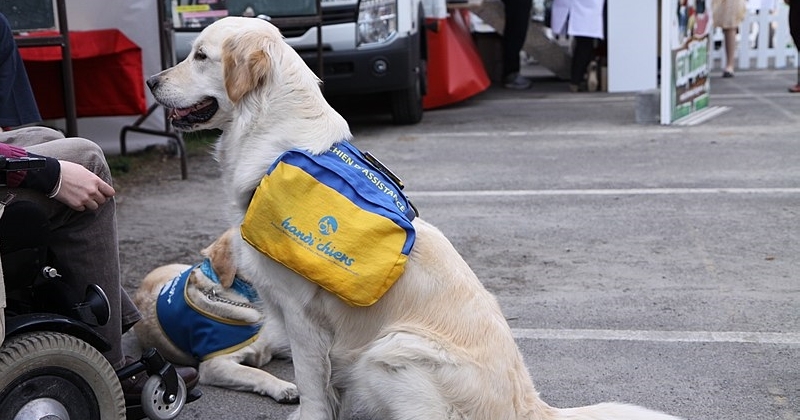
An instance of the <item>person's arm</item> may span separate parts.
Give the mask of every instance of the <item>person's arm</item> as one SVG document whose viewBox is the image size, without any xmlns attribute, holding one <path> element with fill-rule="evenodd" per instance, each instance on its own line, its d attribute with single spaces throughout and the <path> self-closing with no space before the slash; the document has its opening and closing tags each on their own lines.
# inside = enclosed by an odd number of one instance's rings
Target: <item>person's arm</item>
<svg viewBox="0 0 800 420">
<path fill-rule="evenodd" d="M 112 186 L 82 165 L 67 161 L 59 161 L 61 169 L 61 176 L 55 190 L 51 193 L 51 197 L 65 204 L 76 211 L 95 210 L 101 205 L 110 199 L 115 195 L 115 191 Z"/>
<path fill-rule="evenodd" d="M 30 83 L 9 22 L 4 15 L 0 12 L 0 126 L 7 127 L 15 127 L 30 123 L 36 123 L 42 120 Z"/>
<path fill-rule="evenodd" d="M 41 156 L 30 153 L 21 148 L 0 143 L 0 155 L 8 157 L 20 157 L 24 156 L 37 157 L 42 157 L 46 159 L 45 169 L 23 172 L 8 172 L 7 186 L 12 187 L 30 188 L 37 190 L 77 211 L 94 210 L 115 195 L 115 190 L 98 176 L 79 164 L 67 161 L 61 161 L 54 158 Z"/>
<path fill-rule="evenodd" d="M 48 157 L 41 156 L 27 152 L 25 149 L 7 144 L 0 143 L 0 156 L 4 156 L 9 158 L 28 157 L 34 157 L 45 158 L 46 162 L 44 169 L 32 171 L 11 171 L 6 173 L 6 184 L 10 187 L 17 187 L 34 189 L 48 195 L 53 193 L 59 182 L 61 174 L 61 165 L 57 159 Z"/>
</svg>

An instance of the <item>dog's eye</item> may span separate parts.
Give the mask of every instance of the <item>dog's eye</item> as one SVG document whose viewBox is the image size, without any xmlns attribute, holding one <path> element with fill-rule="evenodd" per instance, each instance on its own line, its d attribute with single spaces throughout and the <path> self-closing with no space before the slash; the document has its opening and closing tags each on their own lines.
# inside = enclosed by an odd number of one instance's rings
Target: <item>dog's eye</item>
<svg viewBox="0 0 800 420">
<path fill-rule="evenodd" d="M 207 59 L 207 56 L 203 51 L 197 50 L 194 55 L 194 59 L 200 61 Z"/>
</svg>

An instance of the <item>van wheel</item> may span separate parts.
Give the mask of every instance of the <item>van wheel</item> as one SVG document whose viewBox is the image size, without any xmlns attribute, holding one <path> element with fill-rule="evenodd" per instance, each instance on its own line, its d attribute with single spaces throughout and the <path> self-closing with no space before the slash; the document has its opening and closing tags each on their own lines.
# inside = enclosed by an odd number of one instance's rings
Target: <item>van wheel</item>
<svg viewBox="0 0 800 420">
<path fill-rule="evenodd" d="M 126 411 L 123 392 L 115 372 L 106 359 L 91 345 L 71 335 L 46 331 L 38 331 L 9 338 L 0 349 L 0 420 L 10 420 L 23 418 L 74 419 L 96 420 L 125 418 Z"/>
<path fill-rule="evenodd" d="M 420 60 L 414 84 L 407 88 L 402 90 L 391 92 L 391 111 L 394 124 L 401 125 L 407 125 L 419 123 L 422 119 L 423 113 L 423 98 L 425 90 L 425 84 L 427 80 L 427 60 Z"/>
</svg>

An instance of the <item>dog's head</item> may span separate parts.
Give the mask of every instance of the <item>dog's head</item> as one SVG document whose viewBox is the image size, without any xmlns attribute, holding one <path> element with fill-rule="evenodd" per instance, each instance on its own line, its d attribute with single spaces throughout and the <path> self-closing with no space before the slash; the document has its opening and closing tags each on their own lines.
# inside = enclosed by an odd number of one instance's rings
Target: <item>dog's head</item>
<svg viewBox="0 0 800 420">
<path fill-rule="evenodd" d="M 236 274 L 236 264 L 232 249 L 233 245 L 232 243 L 234 235 L 238 234 L 238 228 L 229 228 L 218 238 L 211 244 L 201 251 L 201 255 L 209 259 L 213 269 L 220 281 L 220 283 L 225 289 L 230 288 L 234 281 Z"/>
<path fill-rule="evenodd" d="M 287 81 L 275 80 L 275 67 L 284 69 L 282 73 L 306 79 L 303 84 L 313 86 L 319 91 L 317 78 L 288 44 L 284 42 L 278 28 L 259 18 L 227 17 L 215 22 L 204 29 L 195 40 L 190 53 L 184 61 L 149 78 L 147 83 L 156 100 L 168 109 L 173 126 L 180 130 L 189 131 L 208 129 L 223 129 L 242 113 L 233 111 L 239 104 L 256 91 L 285 85 Z"/>
<path fill-rule="evenodd" d="M 188 278 L 187 298 L 197 308 L 225 319 L 254 323 L 260 320 L 261 314 L 258 308 L 258 297 L 257 293 L 250 283 L 237 276 L 236 262 L 233 254 L 232 241 L 235 235 L 239 232 L 238 228 L 231 228 L 200 253 L 207 259 L 204 263 L 193 269 Z"/>
</svg>

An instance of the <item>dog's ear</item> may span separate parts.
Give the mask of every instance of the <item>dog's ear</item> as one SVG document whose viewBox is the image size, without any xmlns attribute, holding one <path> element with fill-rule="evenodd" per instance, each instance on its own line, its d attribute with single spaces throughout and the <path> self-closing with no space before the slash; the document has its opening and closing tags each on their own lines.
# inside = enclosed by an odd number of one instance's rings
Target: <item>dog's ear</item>
<svg viewBox="0 0 800 420">
<path fill-rule="evenodd" d="M 228 95 L 232 102 L 237 103 L 249 92 L 261 85 L 268 77 L 271 67 L 270 59 L 267 53 L 267 45 L 270 41 L 264 34 L 256 32 L 247 32 L 230 37 L 224 42 L 222 57 L 225 87 Z"/>
<path fill-rule="evenodd" d="M 233 283 L 237 271 L 235 261 L 232 250 L 232 240 L 233 236 L 237 231 L 236 227 L 228 230 L 210 245 L 201 251 L 202 256 L 208 257 L 211 262 L 212 267 L 217 274 L 220 280 L 220 284 L 225 288 L 229 288 Z"/>
</svg>

